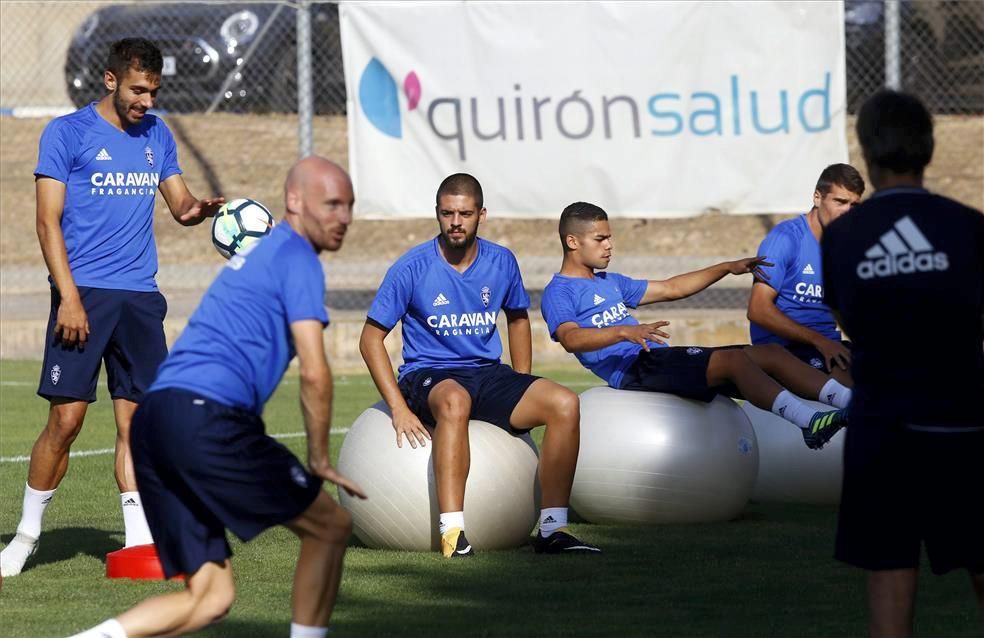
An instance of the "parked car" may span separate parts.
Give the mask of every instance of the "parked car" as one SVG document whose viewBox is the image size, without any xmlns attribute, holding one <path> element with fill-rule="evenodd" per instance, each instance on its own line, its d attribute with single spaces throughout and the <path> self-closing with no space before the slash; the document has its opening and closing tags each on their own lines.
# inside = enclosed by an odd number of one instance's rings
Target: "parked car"
<svg viewBox="0 0 984 638">
<path fill-rule="evenodd" d="M 77 29 L 69 48 L 65 68 L 69 95 L 77 107 L 100 98 L 105 94 L 102 78 L 110 42 L 126 37 L 147 37 L 162 49 L 164 89 L 160 93 L 157 107 L 174 112 L 221 110 L 261 112 L 297 111 L 296 13 L 290 6 L 280 3 L 142 3 L 111 5 L 95 11 Z M 310 4 L 314 108 L 318 113 L 343 113 L 345 109 L 345 92 L 337 9 L 334 3 Z"/>
<path fill-rule="evenodd" d="M 902 0 L 899 4 L 899 36 L 901 89 L 920 95 L 932 112 L 947 113 L 984 113 L 984 3 L 947 0 L 932 2 Z M 845 0 L 845 29 L 848 111 L 856 112 L 865 98 L 885 83 L 885 3 L 881 0 Z"/>
</svg>

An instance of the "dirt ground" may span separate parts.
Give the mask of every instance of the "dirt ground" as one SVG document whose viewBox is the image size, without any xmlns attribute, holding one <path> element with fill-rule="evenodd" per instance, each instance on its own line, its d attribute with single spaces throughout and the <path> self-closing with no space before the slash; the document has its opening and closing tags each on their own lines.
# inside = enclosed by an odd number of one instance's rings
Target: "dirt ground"
<svg viewBox="0 0 984 638">
<path fill-rule="evenodd" d="M 180 161 L 190 188 L 201 197 L 213 193 L 249 193 L 259 201 L 280 202 L 283 171 L 297 156 L 296 117 L 288 115 L 245 115 L 221 114 L 207 116 L 170 116 L 166 119 L 178 142 Z M 787 216 L 736 216 L 714 214 L 686 219 L 660 220 L 617 220 L 613 222 L 620 255 L 705 256 L 753 254 L 767 229 Z M 34 194 L 32 173 L 36 160 L 38 139 L 47 119 L 0 118 L 0 265 L 4 268 L 43 267 L 34 227 Z M 937 150 L 926 179 L 929 188 L 980 209 L 984 208 L 984 117 L 939 116 L 936 123 Z M 344 245 L 345 259 L 393 260 L 413 242 L 420 242 L 434 233 L 434 220 L 384 221 L 361 220 L 354 225 Z M 209 246 L 207 225 L 188 230 L 172 222 L 160 197 L 155 227 L 161 264 L 215 264 L 215 254 Z M 556 220 L 489 220 L 482 235 L 505 245 L 522 255 L 555 255 Z M 314 125 L 316 151 L 347 165 L 345 117 L 318 117 Z M 849 142 L 852 164 L 862 167 L 851 120 Z"/>
</svg>

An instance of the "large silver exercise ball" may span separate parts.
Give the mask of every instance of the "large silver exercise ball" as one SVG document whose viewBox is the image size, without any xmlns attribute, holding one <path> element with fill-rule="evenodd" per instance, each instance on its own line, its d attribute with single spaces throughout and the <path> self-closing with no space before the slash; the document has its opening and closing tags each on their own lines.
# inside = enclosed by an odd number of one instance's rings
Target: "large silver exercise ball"
<svg viewBox="0 0 984 638">
<path fill-rule="evenodd" d="M 838 504 L 840 499 L 843 469 L 843 443 L 846 432 L 840 431 L 820 450 L 812 450 L 806 447 L 800 430 L 790 423 L 771 413 L 744 402 L 742 408 L 751 422 L 756 434 L 759 446 L 759 465 L 758 476 L 752 492 L 752 499 L 757 501 L 814 504 Z M 804 401 L 818 411 L 829 411 L 835 408 L 816 402 Z"/>
<path fill-rule="evenodd" d="M 360 485 L 368 496 L 367 500 L 356 499 L 339 490 L 341 505 L 352 515 L 355 535 L 369 547 L 418 551 L 440 549 L 439 514 L 433 466 L 431 460 L 432 443 L 413 449 L 405 442 L 398 449 L 389 409 L 382 400 L 368 409 L 357 418 L 346 435 L 340 451 L 338 466 L 340 472 Z M 466 486 L 464 511 L 468 540 L 477 550 L 511 548 L 526 542 L 538 517 L 537 450 L 529 435 L 515 436 L 489 423 L 472 420 L 469 424 L 471 464 Z"/>
<path fill-rule="evenodd" d="M 706 403 L 655 392 L 631 391 L 600 387 L 587 390 L 581 396 L 581 444 L 571 501 L 572 507 L 589 522 L 635 524 L 711 522 L 730 520 L 739 515 L 747 504 L 756 475 L 759 455 L 754 432 L 743 412 L 732 400 L 720 396 Z"/>
</svg>

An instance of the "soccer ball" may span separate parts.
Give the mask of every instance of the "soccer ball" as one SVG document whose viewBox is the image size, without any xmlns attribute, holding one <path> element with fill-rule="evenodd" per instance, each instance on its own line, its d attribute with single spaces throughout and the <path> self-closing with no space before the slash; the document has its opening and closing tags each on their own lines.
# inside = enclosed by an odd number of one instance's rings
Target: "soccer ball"
<svg viewBox="0 0 984 638">
<path fill-rule="evenodd" d="M 230 201 L 223 205 L 213 218 L 211 232 L 213 245 L 224 258 L 228 259 L 256 242 L 270 232 L 274 223 L 273 216 L 267 208 L 255 200 L 243 198 Z"/>
</svg>

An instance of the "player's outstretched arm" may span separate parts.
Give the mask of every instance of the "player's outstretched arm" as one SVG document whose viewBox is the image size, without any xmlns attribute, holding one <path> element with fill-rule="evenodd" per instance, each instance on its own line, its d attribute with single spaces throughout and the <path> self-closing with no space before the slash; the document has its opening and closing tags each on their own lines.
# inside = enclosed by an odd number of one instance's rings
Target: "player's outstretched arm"
<svg viewBox="0 0 984 638">
<path fill-rule="evenodd" d="M 517 310 L 510 310 L 506 309 L 508 341 L 511 365 L 515 371 L 527 374 L 531 373 L 532 359 L 532 341 L 531 328 L 527 309 Z"/>
<path fill-rule="evenodd" d="M 569 353 L 586 352 L 593 352 L 622 341 L 630 341 L 641 345 L 645 351 L 649 350 L 648 342 L 664 344 L 663 339 L 669 338 L 669 334 L 661 330 L 662 327 L 669 325 L 669 321 L 658 321 L 652 323 L 614 326 L 603 328 L 581 328 L 574 322 L 566 322 L 560 325 L 555 332 L 557 339 Z"/>
<path fill-rule="evenodd" d="M 836 366 L 848 370 L 851 362 L 851 351 L 841 343 L 833 340 L 795 321 L 781 311 L 775 303 L 779 293 L 766 283 L 756 282 L 752 287 L 747 314 L 748 320 L 779 336 L 794 342 L 811 345 L 823 355 L 829 370 Z"/>
<path fill-rule="evenodd" d="M 61 219 L 63 215 L 66 187 L 63 182 L 47 177 L 38 177 L 36 181 L 36 228 L 43 257 L 53 281 L 60 295 L 60 299 L 54 331 L 56 336 L 66 345 L 78 344 L 83 348 L 90 332 L 87 314 L 81 301 L 80 295 L 70 269 L 64 237 L 61 227 Z"/>
<path fill-rule="evenodd" d="M 431 437 L 429 432 L 410 409 L 398 387 L 384 341 L 390 331 L 372 319 L 367 319 L 360 338 L 360 352 L 369 369 L 372 378 L 381 396 L 390 408 L 398 447 L 402 447 L 404 436 L 412 448 L 416 448 L 418 444 L 423 448 Z"/>
<path fill-rule="evenodd" d="M 685 298 L 703 290 L 730 274 L 736 275 L 749 274 L 768 280 L 767 275 L 762 268 L 773 265 L 766 261 L 766 257 L 751 257 L 717 264 L 701 270 L 683 274 L 664 280 L 649 280 L 646 291 L 638 305 L 643 305 L 663 301 L 670 301 Z"/>
<path fill-rule="evenodd" d="M 224 197 L 219 197 L 199 200 L 191 194 L 180 174 L 175 174 L 160 183 L 160 190 L 174 219 L 179 223 L 186 226 L 191 226 L 199 224 L 207 218 L 214 216 L 225 201 Z"/>
<path fill-rule="evenodd" d="M 300 365 L 300 404 L 307 434 L 308 450 L 308 465 L 311 473 L 333 483 L 346 490 L 350 495 L 366 498 L 359 486 L 339 474 L 331 465 L 329 440 L 333 394 L 333 383 L 332 374 L 326 357 L 322 338 L 323 326 L 319 320 L 302 320 L 292 323 L 290 327 Z"/>
</svg>

